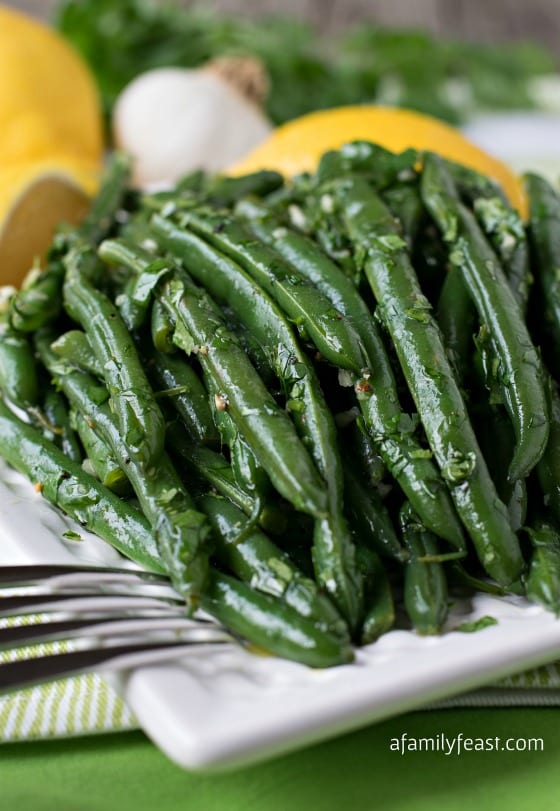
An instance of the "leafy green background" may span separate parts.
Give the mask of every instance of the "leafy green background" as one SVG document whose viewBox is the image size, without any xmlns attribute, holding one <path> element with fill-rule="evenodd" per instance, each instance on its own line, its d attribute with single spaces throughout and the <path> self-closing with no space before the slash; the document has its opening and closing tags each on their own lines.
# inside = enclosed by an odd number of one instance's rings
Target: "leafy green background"
<svg viewBox="0 0 560 811">
<path fill-rule="evenodd" d="M 334 37 L 319 36 L 312 27 L 294 18 L 252 19 L 219 15 L 197 8 L 185 8 L 168 3 L 156 4 L 147 0 L 62 0 L 55 13 L 55 23 L 90 63 L 98 81 L 107 115 L 120 91 L 130 80 L 143 71 L 162 66 L 196 67 L 214 56 L 226 54 L 255 54 L 265 63 L 272 83 L 267 105 L 268 116 L 277 124 L 313 110 L 348 104 L 374 102 L 409 107 L 457 124 L 466 119 L 474 109 L 531 108 L 534 104 L 527 85 L 531 77 L 555 71 L 555 59 L 541 46 L 529 43 L 491 45 L 437 38 L 428 32 L 377 27 L 369 23 Z"/>
</svg>

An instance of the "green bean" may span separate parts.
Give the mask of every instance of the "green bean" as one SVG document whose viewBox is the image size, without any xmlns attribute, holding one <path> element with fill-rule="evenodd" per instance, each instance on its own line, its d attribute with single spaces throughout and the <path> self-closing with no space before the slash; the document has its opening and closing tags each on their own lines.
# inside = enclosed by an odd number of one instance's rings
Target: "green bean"
<svg viewBox="0 0 560 811">
<path fill-rule="evenodd" d="M 504 596 L 512 592 L 519 593 L 518 589 L 521 584 L 516 584 L 515 588 L 507 588 L 500 586 L 484 577 L 484 578 L 475 576 L 470 573 L 457 561 L 452 561 L 446 568 L 449 584 L 453 590 L 458 588 L 462 591 L 466 590 L 470 594 L 478 592 L 486 593 L 495 596 Z"/>
<path fill-rule="evenodd" d="M 183 420 L 191 436 L 196 441 L 202 444 L 213 446 L 219 446 L 219 436 L 215 426 L 206 390 L 197 373 L 187 359 L 177 354 L 171 355 L 162 353 L 150 346 L 149 341 L 141 343 L 141 358 L 146 361 L 148 376 L 152 379 L 156 395 L 160 399 L 165 396 Z"/>
<path fill-rule="evenodd" d="M 255 503 L 254 494 L 243 489 L 236 480 L 230 464 L 221 453 L 195 443 L 188 435 L 183 425 L 173 422 L 168 425 L 169 451 L 181 467 L 186 469 L 189 475 L 194 471 L 202 480 L 215 489 L 217 493 L 229 499 L 250 518 L 258 514 L 258 521 L 263 530 L 271 534 L 282 534 L 286 529 L 286 515 L 283 509 L 270 501 L 259 511 Z"/>
<path fill-rule="evenodd" d="M 81 462 L 83 458 L 82 447 L 74 429 L 65 399 L 61 393 L 49 387 L 45 396 L 43 404 L 43 414 L 46 422 L 50 428 L 47 433 L 57 447 L 67 456 L 74 461 Z"/>
<path fill-rule="evenodd" d="M 500 365 L 500 378 L 504 399 L 516 436 L 516 449 L 508 472 L 512 481 L 526 476 L 538 462 L 546 446 L 549 428 L 548 409 L 544 385 L 544 374 L 539 356 L 532 342 L 524 322 L 523 315 L 515 299 L 496 256 L 486 241 L 471 213 L 463 206 L 440 158 L 431 154 L 425 157 L 422 179 L 422 193 L 425 204 L 450 246 L 450 261 L 459 268 L 482 322 L 486 324 L 492 339 L 493 348 Z"/>
<path fill-rule="evenodd" d="M 115 301 L 125 325 L 130 332 L 135 332 L 141 329 L 151 313 L 151 307 L 153 300 L 153 291 L 160 281 L 170 271 L 164 260 L 160 264 L 154 263 L 139 275 L 131 277 Z"/>
<path fill-rule="evenodd" d="M 336 309 L 344 315 L 361 340 L 367 358 L 368 376 L 359 376 L 354 383 L 365 424 L 390 472 L 395 478 L 428 527 L 458 548 L 463 547 L 463 534 L 451 503 L 435 467 L 413 435 L 404 428 L 406 420 L 400 406 L 394 375 L 381 338 L 367 306 L 350 280 L 307 238 L 281 227 L 275 219 L 268 216 L 262 206 L 247 201 L 237 209 L 250 219 L 249 227 L 261 239 L 275 250 L 326 297 Z"/>
<path fill-rule="evenodd" d="M 97 480 L 83 471 L 80 464 L 68 458 L 49 440 L 42 436 L 36 428 L 21 421 L 0 401 L 0 455 L 13 467 L 28 478 L 48 501 L 57 506 L 89 531 L 93 532 L 105 540 L 124 555 L 133 559 L 142 566 L 152 571 L 160 572 L 164 571 L 154 538 L 139 513 L 131 511 L 129 507 Z"/>
<path fill-rule="evenodd" d="M 551 379 L 550 383 L 551 397 L 551 425 L 548 443 L 544 453 L 537 466 L 537 475 L 544 498 L 545 504 L 553 514 L 556 520 L 560 522 L 560 396 L 557 384 Z"/>
<path fill-rule="evenodd" d="M 315 621 L 320 628 L 349 641 L 346 625 L 330 602 L 319 590 L 317 584 L 302 574 L 294 565 L 287 554 L 279 549 L 271 540 L 258 529 L 247 527 L 247 518 L 228 500 L 212 495 L 206 495 L 199 502 L 201 507 L 208 516 L 215 533 L 216 541 L 215 553 L 219 561 L 242 580 L 258 590 L 280 598 L 300 614 Z"/>
<path fill-rule="evenodd" d="M 44 269 L 35 271 L 28 275 L 24 280 L 21 288 L 13 300 L 11 305 L 10 322 L 18 332 L 29 333 L 43 326 L 56 320 L 60 314 L 62 307 L 61 293 L 65 272 L 62 258 L 66 249 L 64 238 L 59 236 L 48 252 L 46 265 Z"/>
<path fill-rule="evenodd" d="M 368 180 L 376 190 L 382 190 L 394 185 L 397 181 L 412 180 L 415 176 L 419 156 L 415 150 L 408 149 L 400 153 L 394 153 L 377 144 L 366 141 L 357 140 L 344 144 L 339 150 L 326 152 L 322 156 L 318 166 L 316 176 L 319 184 L 350 174 L 359 174 Z"/>
<path fill-rule="evenodd" d="M 499 257 L 513 294 L 522 312 L 526 313 L 530 290 L 533 280 L 530 270 L 529 249 L 524 226 L 519 213 L 499 197 L 495 197 L 488 199 L 480 198 L 474 201 L 474 210 L 481 227 Z"/>
<path fill-rule="evenodd" d="M 382 563 L 377 554 L 369 548 L 358 545 L 357 550 L 358 561 L 363 573 L 365 584 L 365 612 L 360 633 L 360 641 L 362 645 L 370 644 L 392 628 L 395 621 L 395 608 L 390 584 Z"/>
<path fill-rule="evenodd" d="M 502 263 L 511 288 L 521 309 L 525 312 L 533 279 L 530 270 L 528 244 L 524 226 L 519 214 L 510 204 L 501 186 L 487 176 L 481 174 L 470 168 L 446 161 L 446 166 L 461 196 L 474 210 L 480 225 L 495 249 Z"/>
<path fill-rule="evenodd" d="M 275 597 L 255 591 L 248 586 L 226 575 L 211 571 L 205 592 L 201 599 L 201 607 L 228 628 L 248 640 L 259 649 L 281 657 L 298 661 L 311 667 L 322 668 L 348 663 L 354 659 L 351 645 L 338 636 L 326 633 L 312 620 L 303 617 L 291 607 Z"/>
<path fill-rule="evenodd" d="M 326 497 L 321 480 L 310 458 L 298 438 L 289 419 L 267 391 L 244 352 L 240 349 L 234 336 L 227 330 L 220 312 L 206 293 L 194 286 L 185 273 L 175 271 L 173 277 L 162 282 L 156 293 L 176 322 L 175 341 L 188 353 L 196 349 L 203 371 L 215 380 L 240 431 L 247 439 L 277 490 L 298 509 L 318 517 L 324 517 L 326 512 Z M 106 241 L 100 248 L 102 258 L 111 263 L 123 263 L 139 271 L 153 260 L 149 254 L 118 241 Z"/>
<path fill-rule="evenodd" d="M 445 165 L 453 180 L 461 196 L 470 206 L 474 206 L 476 200 L 483 199 L 497 199 L 507 205 L 507 198 L 501 186 L 495 181 L 489 177 L 469 167 L 446 160 Z"/>
<path fill-rule="evenodd" d="M 111 405 L 117 418 L 123 438 L 131 456 L 147 468 L 157 461 L 163 449 L 165 430 L 163 417 L 136 350 L 133 339 L 112 302 L 92 284 L 89 276 L 91 264 L 96 261 L 94 249 L 80 244 L 71 250 L 65 260 L 67 271 L 64 287 L 64 300 L 67 311 L 85 330 L 98 361 L 102 365 L 105 380 L 111 399 Z"/>
<path fill-rule="evenodd" d="M 337 451 L 335 427 L 312 366 L 300 347 L 286 318 L 253 278 L 239 266 L 196 235 L 179 228 L 163 218 L 156 217 L 153 221 L 156 237 L 164 247 L 178 255 L 198 281 L 221 303 L 227 304 L 261 344 L 269 357 L 269 363 L 284 389 L 288 408 L 293 414 L 296 427 L 326 483 L 329 515 L 315 525 L 313 555 L 317 578 L 354 628 L 358 625 L 360 612 L 360 584 L 354 561 L 350 534 L 342 513 L 342 474 Z"/>
<path fill-rule="evenodd" d="M 47 331 L 35 335 L 35 344 L 42 361 L 52 375 L 56 383 L 64 392 L 72 407 L 82 415 L 89 425 L 107 445 L 121 468 L 127 475 L 143 510 L 153 529 L 157 545 L 177 591 L 192 605 L 199 596 L 208 574 L 208 525 L 206 517 L 197 511 L 167 455 L 161 454 L 157 464 L 147 467 L 132 457 L 110 406 L 110 396 L 105 386 L 87 373 L 79 371 L 56 356 L 50 348 L 53 336 Z"/>
<path fill-rule="evenodd" d="M 234 334 L 268 389 L 275 397 L 280 398 L 285 394 L 271 366 L 270 359 L 270 352 L 266 345 L 261 344 L 257 338 L 237 316 L 229 306 L 221 303 L 221 309 L 226 319 L 228 328 Z"/>
<path fill-rule="evenodd" d="M 68 459 L 50 442 L 41 436 L 35 428 L 21 421 L 0 401 L 0 454 L 40 489 L 43 496 L 85 527 L 98 535 L 123 554 L 150 571 L 165 573 L 159 551 L 144 516 L 83 471 L 78 464 Z M 350 644 L 339 634 L 324 632 L 321 623 L 305 617 L 277 598 L 253 590 L 249 586 L 215 570 L 208 573 L 207 587 L 200 601 L 201 608 L 234 632 L 241 635 L 262 650 L 315 667 L 327 667 L 352 661 L 353 653 Z"/>
<path fill-rule="evenodd" d="M 436 309 L 436 317 L 448 356 L 461 387 L 465 389 L 472 366 L 472 356 L 474 348 L 473 336 L 476 330 L 476 313 L 460 271 L 457 267 L 449 266 L 441 290 Z"/>
<path fill-rule="evenodd" d="M 348 453 L 360 470 L 360 475 L 365 478 L 367 485 L 377 486 L 382 482 L 387 473 L 385 465 L 371 436 L 367 432 L 359 417 L 348 428 L 340 427 L 339 434 L 341 445 Z"/>
<path fill-rule="evenodd" d="M 176 352 L 177 348 L 172 340 L 175 326 L 172 320 L 164 308 L 160 301 L 156 299 L 152 304 L 151 327 L 151 333 L 153 345 L 157 351 L 167 354 L 172 354 Z"/>
<path fill-rule="evenodd" d="M 78 230 L 79 237 L 88 242 L 98 245 L 111 231 L 115 225 L 115 216 L 123 203 L 130 179 L 131 163 L 130 156 L 122 152 L 113 152 L 108 163 L 99 191 Z"/>
<path fill-rule="evenodd" d="M 532 545 L 532 554 L 529 568 L 525 583 L 527 599 L 542 605 L 560 617 L 560 535 L 554 527 L 544 521 L 539 521 L 533 529 L 527 529 Z"/>
<path fill-rule="evenodd" d="M 214 381 L 207 376 L 207 384 L 213 403 L 214 421 L 221 435 L 223 443 L 228 446 L 231 468 L 234 479 L 240 488 L 250 495 L 253 501 L 253 511 L 250 517 L 252 523 L 259 521 L 272 495 L 272 488 L 270 479 L 251 447 L 239 430 L 227 409 L 220 410 L 223 403 L 222 394 L 216 386 Z"/>
<path fill-rule="evenodd" d="M 57 338 L 53 343 L 51 348 L 58 356 L 67 361 L 78 368 L 88 372 L 101 379 L 104 377 L 103 367 L 94 353 L 92 346 L 86 333 L 81 330 L 70 330 Z"/>
<path fill-rule="evenodd" d="M 8 313 L 5 309 L 0 315 L 0 391 L 12 404 L 26 410 L 31 406 L 37 405 L 40 395 L 40 389 L 37 366 L 30 343 L 26 336 L 20 334 L 13 329 L 9 321 Z"/>
<path fill-rule="evenodd" d="M 493 407 L 488 405 L 482 409 L 482 428 L 479 432 L 481 445 L 500 499 L 507 507 L 512 528 L 517 532 L 524 526 L 526 520 L 528 500 L 526 483 L 523 478 L 512 482 L 508 479 L 507 470 L 512 458 L 515 440 L 511 424 L 504 410 L 500 407 Z"/>
<path fill-rule="evenodd" d="M 541 300 L 539 304 L 542 310 L 541 318 L 543 322 L 544 332 L 549 339 L 548 343 L 551 348 L 547 353 L 546 343 L 544 346 L 545 356 L 556 376 L 560 373 L 560 361 L 557 348 L 560 344 L 560 275 L 558 271 L 560 264 L 560 236 L 558 225 L 560 218 L 560 197 L 552 186 L 542 177 L 530 173 L 524 176 L 525 189 L 528 195 L 530 212 L 529 221 L 529 232 L 532 251 L 534 256 L 533 269 Z"/>
<path fill-rule="evenodd" d="M 366 487 L 348 459 L 345 459 L 344 471 L 345 477 L 345 504 L 351 524 L 355 532 L 362 539 L 362 544 L 376 552 L 380 555 L 402 561 L 405 556 L 394 529 L 388 510 L 384 505 L 378 492 L 371 486 Z"/>
<path fill-rule="evenodd" d="M 382 196 L 383 200 L 401 224 L 403 237 L 407 244 L 409 250 L 413 249 L 424 213 L 422 203 L 417 185 L 412 185 L 408 183 L 400 183 L 387 189 Z"/>
<path fill-rule="evenodd" d="M 218 176 L 212 177 L 207 183 L 202 195 L 204 200 L 212 203 L 216 207 L 231 207 L 238 200 L 249 195 L 255 195 L 263 197 L 282 188 L 285 180 L 278 172 L 267 170 L 262 170 L 238 177 Z"/>
<path fill-rule="evenodd" d="M 387 209 L 365 181 L 358 179 L 345 179 L 332 188 L 350 234 L 362 259 L 364 269 L 378 304 L 378 310 L 391 336 L 402 368 L 433 452 L 449 488 L 459 514 L 473 541 L 480 559 L 487 572 L 499 582 L 507 585 L 518 578 L 524 565 L 517 539 L 510 526 L 506 507 L 500 502 L 479 448 L 441 340 L 441 335 L 430 311 L 431 307 L 422 292 L 393 219 Z"/>
<path fill-rule="evenodd" d="M 474 377 L 475 382 L 488 390 L 488 402 L 473 403 L 473 407 L 482 414 L 481 429 L 479 436 L 481 447 L 500 499 L 507 507 L 512 529 L 517 532 L 525 522 L 527 507 L 527 488 L 523 479 L 509 480 L 507 472 L 513 456 L 515 440 L 511 424 L 501 406 L 503 402 L 496 374 L 496 363 L 487 329 L 483 327 L 474 337 L 475 314 L 470 297 L 458 268 L 451 267 L 447 273 L 438 304 L 438 321 L 451 360 L 459 371 L 458 378 L 464 387 L 469 377 Z M 473 347 L 476 347 L 473 364 Z"/>
<path fill-rule="evenodd" d="M 448 589 L 443 564 L 429 560 L 438 555 L 437 539 L 423 527 L 409 506 L 406 502 L 401 509 L 400 520 L 403 539 L 410 556 L 405 568 L 404 589 L 404 601 L 407 613 L 415 629 L 420 635 L 440 634 L 448 614 Z"/>
<path fill-rule="evenodd" d="M 244 226 L 228 215 L 200 212 L 188 212 L 178 218 L 179 224 L 197 234 L 241 265 L 268 294 L 273 298 L 304 334 L 307 334 L 321 355 L 333 365 L 359 372 L 366 364 L 363 348 L 353 328 L 328 299 L 298 276 L 294 269 L 273 251 L 252 236 Z"/>
<path fill-rule="evenodd" d="M 72 419 L 86 453 L 88 466 L 91 467 L 91 473 L 97 477 L 105 487 L 121 496 L 128 494 L 130 490 L 130 483 L 125 473 L 114 458 L 106 443 L 99 437 L 82 414 L 73 409 Z M 82 466 L 86 469 L 85 462 Z"/>
</svg>

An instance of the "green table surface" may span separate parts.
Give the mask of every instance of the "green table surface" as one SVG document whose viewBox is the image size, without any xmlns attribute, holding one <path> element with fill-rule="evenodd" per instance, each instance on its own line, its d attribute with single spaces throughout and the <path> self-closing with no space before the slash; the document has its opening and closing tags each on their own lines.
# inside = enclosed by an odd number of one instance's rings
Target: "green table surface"
<svg viewBox="0 0 560 811">
<path fill-rule="evenodd" d="M 175 811 L 183 808 L 195 811 L 381 811 L 518 811 L 558 807 L 560 792 L 560 711 L 556 709 L 462 709 L 411 713 L 269 762 L 228 773 L 187 773 L 173 764 L 140 732 L 65 740 L 13 744 L 0 747 L 0 808 L 13 811 Z M 466 752 L 459 756 L 432 752 L 409 752 L 403 756 L 389 750 L 390 740 L 405 731 L 412 737 L 461 734 L 475 738 L 540 737 L 544 742 L 544 752 Z"/>
</svg>

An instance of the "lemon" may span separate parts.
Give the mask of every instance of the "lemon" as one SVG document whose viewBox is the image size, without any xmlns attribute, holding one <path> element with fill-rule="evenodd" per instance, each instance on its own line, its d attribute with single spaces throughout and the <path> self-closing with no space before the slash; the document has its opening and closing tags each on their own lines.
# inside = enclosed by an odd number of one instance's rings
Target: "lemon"
<svg viewBox="0 0 560 811">
<path fill-rule="evenodd" d="M 79 56 L 56 32 L 25 15 L 4 6 L 0 8 L 0 283 L 18 283 L 36 258 L 42 256 L 49 244 L 57 224 L 63 221 L 77 223 L 86 211 L 89 196 L 96 191 L 103 153 L 103 134 L 101 113 L 95 82 Z"/>
<path fill-rule="evenodd" d="M 370 140 L 394 152 L 400 152 L 407 148 L 434 151 L 449 159 L 479 171 L 500 183 L 510 201 L 523 216 L 527 216 L 527 202 L 520 180 L 508 167 L 479 148 L 452 127 L 431 117 L 405 109 L 374 106 L 348 106 L 312 113 L 294 120 L 276 129 L 271 136 L 241 161 L 230 168 L 229 174 L 238 175 L 266 168 L 276 170 L 287 176 L 314 170 L 321 156 L 325 151 L 338 148 L 349 141 Z"/>
<path fill-rule="evenodd" d="M 96 183 L 96 175 L 89 173 L 71 162 L 66 165 L 60 160 L 53 163 L 47 161 L 19 165 L 0 172 L 0 285 L 8 284 L 19 286 L 36 259 L 41 258 L 52 240 L 56 228 L 63 222 L 74 225 L 79 223 L 89 208 L 90 198 L 84 190 Z"/>
</svg>

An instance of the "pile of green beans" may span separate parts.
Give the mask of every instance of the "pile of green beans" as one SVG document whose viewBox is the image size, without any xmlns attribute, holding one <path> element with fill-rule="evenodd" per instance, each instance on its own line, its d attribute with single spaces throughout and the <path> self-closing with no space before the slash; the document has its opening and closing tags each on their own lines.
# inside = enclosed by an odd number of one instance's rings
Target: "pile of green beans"
<svg viewBox="0 0 560 811">
<path fill-rule="evenodd" d="M 394 155 L 371 143 L 356 142 L 324 155 L 315 174 L 296 177 L 289 184 L 270 170 L 241 178 L 187 177 L 175 189 L 150 195 L 129 194 L 128 160 L 116 154 L 84 225 L 57 237 L 40 272 L 35 271 L 19 292 L 7 291 L 0 304 L 0 456 L 30 479 L 44 497 L 141 566 L 168 575 L 189 613 L 202 607 L 251 648 L 318 668 L 352 662 L 354 649 L 397 627 L 434 635 L 449 627 L 449 606 L 456 588 L 520 594 L 560 614 L 560 320 L 560 196 L 542 177 L 526 177 L 530 219 L 524 224 L 494 181 L 428 153 Z"/>
</svg>

